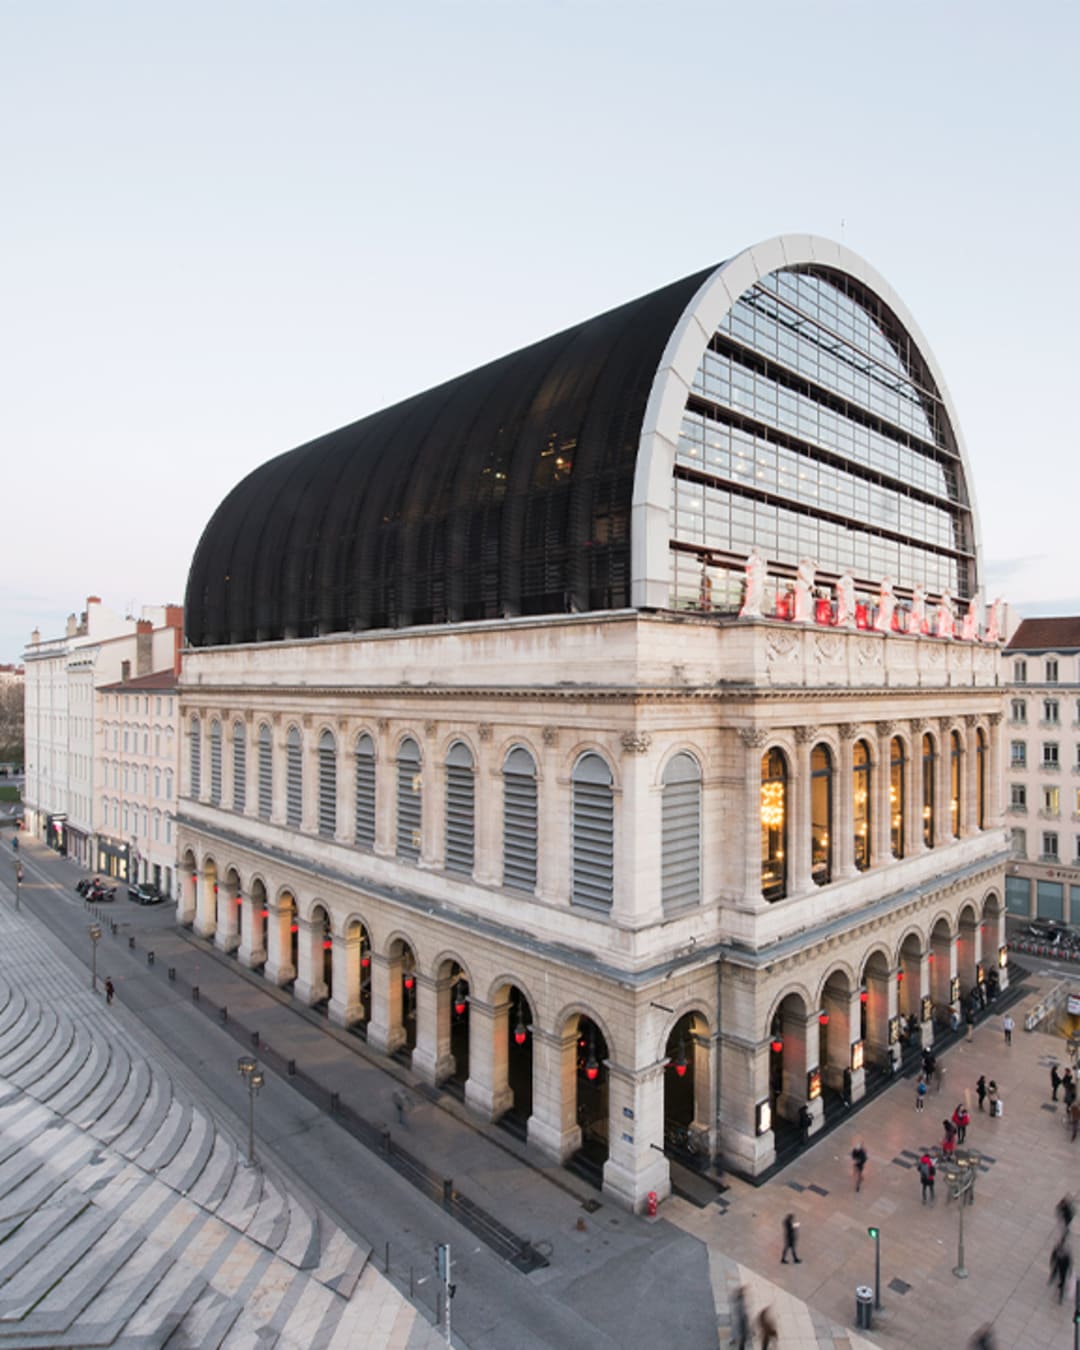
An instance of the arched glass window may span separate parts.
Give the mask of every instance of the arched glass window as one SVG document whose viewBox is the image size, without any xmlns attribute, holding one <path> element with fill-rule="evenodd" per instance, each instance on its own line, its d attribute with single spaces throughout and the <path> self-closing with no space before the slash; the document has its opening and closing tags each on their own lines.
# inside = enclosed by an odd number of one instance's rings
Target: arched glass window
<svg viewBox="0 0 1080 1350">
<path fill-rule="evenodd" d="M 260 818 L 267 821 L 271 819 L 273 799 L 273 748 L 271 727 L 264 723 L 259 726 L 258 741 L 258 813 Z"/>
<path fill-rule="evenodd" d="M 362 733 L 357 739 L 355 749 L 355 843 L 361 847 L 373 848 L 375 843 L 376 817 L 375 745 L 369 733 Z"/>
<path fill-rule="evenodd" d="M 674 755 L 664 770 L 662 792 L 662 840 L 661 885 L 662 903 L 666 908 L 698 903 L 701 898 L 701 775 L 697 761 L 689 754 L 684 752 Z"/>
<path fill-rule="evenodd" d="M 288 827 L 297 830 L 301 828 L 303 803 L 302 758 L 302 740 L 300 730 L 294 726 L 289 728 L 286 740 L 286 823 Z"/>
<path fill-rule="evenodd" d="M 200 719 L 196 716 L 191 718 L 190 731 L 189 761 L 190 769 L 190 785 L 192 799 L 198 799 L 201 795 L 201 730 Z"/>
<path fill-rule="evenodd" d="M 980 830 L 986 829 L 987 763 L 987 743 L 984 731 L 980 727 L 976 734 L 977 774 L 977 825 Z"/>
<path fill-rule="evenodd" d="M 614 879 L 614 809 L 613 780 L 610 768 L 600 755 L 590 752 L 581 756 L 575 765 L 572 776 L 572 903 L 608 909 L 613 901 Z"/>
<path fill-rule="evenodd" d="M 537 877 L 538 798 L 536 765 L 531 754 L 523 747 L 515 747 L 506 756 L 503 766 L 504 798 L 503 837 L 503 882 L 506 887 L 530 893 L 535 892 Z"/>
<path fill-rule="evenodd" d="M 950 820 L 951 832 L 954 837 L 959 837 L 961 829 L 963 749 L 960 735 L 956 730 L 950 734 Z"/>
<path fill-rule="evenodd" d="M 161 793 L 161 773 L 160 769 L 155 768 L 153 776 L 154 789 L 153 789 L 155 799 L 160 797 Z"/>
<path fill-rule="evenodd" d="M 401 744 L 397 756 L 397 827 L 396 850 L 399 857 L 414 861 L 419 860 L 421 852 L 422 806 L 422 783 L 420 751 L 416 741 L 407 737 Z"/>
<path fill-rule="evenodd" d="M 787 795 L 788 775 L 786 759 L 782 752 L 775 747 L 762 755 L 760 800 L 761 830 L 761 874 L 762 896 L 770 902 L 786 897 L 787 892 Z"/>
<path fill-rule="evenodd" d="M 324 729 L 320 736 L 318 751 L 319 790 L 318 795 L 318 831 L 321 837 L 333 838 L 336 833 L 337 799 L 337 764 L 336 739 L 332 731 Z"/>
<path fill-rule="evenodd" d="M 447 870 L 467 874 L 472 874 L 474 861 L 475 811 L 474 765 L 472 755 L 467 745 L 459 741 L 451 746 L 446 759 L 445 844 L 445 863 Z"/>
<path fill-rule="evenodd" d="M 860 740 L 855 743 L 853 750 L 853 814 L 854 836 L 854 865 L 860 871 L 866 870 L 871 866 L 872 812 L 872 763 L 869 749 L 865 741 Z"/>
<path fill-rule="evenodd" d="M 890 845 L 893 858 L 904 858 L 905 848 L 905 774 L 906 760 L 904 744 L 900 737 L 893 737 L 890 746 L 890 775 L 889 786 L 890 808 Z"/>
<path fill-rule="evenodd" d="M 171 770 L 166 770 L 165 777 L 165 795 L 166 799 L 171 800 L 173 795 L 173 774 Z"/>
<path fill-rule="evenodd" d="M 831 752 L 827 746 L 820 744 L 814 747 L 811 756 L 811 869 L 813 881 L 820 886 L 830 883 L 832 871 L 832 860 L 833 762 Z"/>
<path fill-rule="evenodd" d="M 220 720 L 214 718 L 210 726 L 210 800 L 213 805 L 220 805 L 221 801 L 222 773 L 222 736 Z"/>
<path fill-rule="evenodd" d="M 922 740 L 922 793 L 923 797 L 922 822 L 924 846 L 928 849 L 935 847 L 936 841 L 936 795 L 937 761 L 936 745 L 932 736 L 924 733 Z"/>
<path fill-rule="evenodd" d="M 244 723 L 238 720 L 234 722 L 232 730 L 233 752 L 233 809 L 238 813 L 243 813 L 246 808 L 246 728 Z"/>
</svg>

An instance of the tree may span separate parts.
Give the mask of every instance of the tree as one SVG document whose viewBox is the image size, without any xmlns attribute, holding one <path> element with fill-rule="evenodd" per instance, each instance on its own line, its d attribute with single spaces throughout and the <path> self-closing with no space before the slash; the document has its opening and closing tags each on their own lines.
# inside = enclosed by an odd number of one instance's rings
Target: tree
<svg viewBox="0 0 1080 1350">
<path fill-rule="evenodd" d="M 21 766 L 24 762 L 24 689 L 22 683 L 5 683 L 0 686 L 0 761 L 11 761 Z"/>
</svg>

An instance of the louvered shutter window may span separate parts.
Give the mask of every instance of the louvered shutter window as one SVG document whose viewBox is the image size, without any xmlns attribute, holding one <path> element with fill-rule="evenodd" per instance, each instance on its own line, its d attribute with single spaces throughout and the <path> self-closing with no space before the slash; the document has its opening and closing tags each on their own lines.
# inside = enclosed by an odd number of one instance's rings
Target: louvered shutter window
<svg viewBox="0 0 1080 1350">
<path fill-rule="evenodd" d="M 319 743 L 319 777 L 318 828 L 320 836 L 332 839 L 336 833 L 337 795 L 337 764 L 336 741 L 332 732 L 327 729 L 322 732 Z"/>
<path fill-rule="evenodd" d="M 191 795 L 193 799 L 199 799 L 201 795 L 201 729 L 199 717 L 193 717 L 191 721 L 190 738 L 190 769 Z"/>
<path fill-rule="evenodd" d="M 474 770 L 472 753 L 464 743 L 458 741 L 450 748 L 446 763 L 446 870 L 467 874 L 472 874 L 474 859 Z"/>
<path fill-rule="evenodd" d="M 366 733 L 357 738 L 355 756 L 355 841 L 359 846 L 374 848 L 376 825 L 375 811 L 376 799 L 375 776 L 375 750 L 372 737 Z"/>
<path fill-rule="evenodd" d="M 662 794 L 662 850 L 661 881 L 662 903 L 666 908 L 698 903 L 701 897 L 701 780 L 698 764 L 690 754 L 681 753 L 674 756 L 664 770 Z"/>
<path fill-rule="evenodd" d="M 414 861 L 419 860 L 421 849 L 422 799 L 421 766 L 419 747 L 413 739 L 407 738 L 400 746 L 397 758 L 397 829 L 396 850 L 399 857 Z"/>
<path fill-rule="evenodd" d="M 572 798 L 572 899 L 575 904 L 609 908 L 613 899 L 614 864 L 614 805 L 611 770 L 599 755 L 587 753 L 578 760 L 573 773 Z"/>
<path fill-rule="evenodd" d="M 211 723 L 210 734 L 210 796 L 211 804 L 218 806 L 221 802 L 222 778 L 222 731 L 220 722 L 215 718 Z"/>
<path fill-rule="evenodd" d="M 259 729 L 258 742 L 258 812 L 261 819 L 271 820 L 273 795 L 273 748 L 271 728 L 266 724 L 262 724 Z"/>
<path fill-rule="evenodd" d="M 243 813 L 246 808 L 246 731 L 244 723 L 237 721 L 233 727 L 233 807 L 236 812 Z"/>
<path fill-rule="evenodd" d="M 300 829 L 302 821 L 303 788 L 302 781 L 302 743 L 299 728 L 293 727 L 288 730 L 286 745 L 286 825 L 293 829 Z"/>
<path fill-rule="evenodd" d="M 535 892 L 537 873 L 537 779 L 535 762 L 527 750 L 515 746 L 504 760 L 503 878 L 505 886 L 530 893 Z"/>
</svg>

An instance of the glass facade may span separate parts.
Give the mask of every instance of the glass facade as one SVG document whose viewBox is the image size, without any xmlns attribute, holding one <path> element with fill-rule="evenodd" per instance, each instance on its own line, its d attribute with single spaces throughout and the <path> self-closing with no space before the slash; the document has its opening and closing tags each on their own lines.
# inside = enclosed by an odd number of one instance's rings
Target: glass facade
<svg viewBox="0 0 1080 1350">
<path fill-rule="evenodd" d="M 950 590 L 964 599 L 970 590 L 973 537 L 958 453 L 940 396 L 911 340 L 879 302 L 853 279 L 824 269 L 794 268 L 769 274 L 743 295 L 720 323 L 699 367 L 684 415 L 672 491 L 671 514 L 675 607 L 697 607 L 702 590 L 702 557 L 715 560 L 720 572 L 709 588 L 711 609 L 735 608 L 740 578 L 723 572 L 757 547 L 773 564 L 794 567 L 804 557 L 834 577 L 849 568 L 860 585 L 875 588 L 886 575 L 901 589 Z"/>
</svg>

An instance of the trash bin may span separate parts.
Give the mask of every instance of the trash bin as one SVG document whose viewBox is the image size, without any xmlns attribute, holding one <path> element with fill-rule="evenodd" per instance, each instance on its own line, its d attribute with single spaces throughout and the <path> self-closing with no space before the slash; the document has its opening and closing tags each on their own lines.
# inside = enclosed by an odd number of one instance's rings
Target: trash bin
<svg viewBox="0 0 1080 1350">
<path fill-rule="evenodd" d="M 874 1300 L 874 1290 L 868 1286 L 857 1286 L 856 1291 L 856 1327 L 860 1329 L 872 1329 L 873 1306 Z"/>
</svg>

